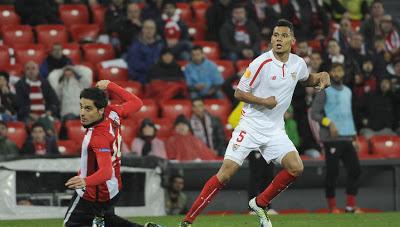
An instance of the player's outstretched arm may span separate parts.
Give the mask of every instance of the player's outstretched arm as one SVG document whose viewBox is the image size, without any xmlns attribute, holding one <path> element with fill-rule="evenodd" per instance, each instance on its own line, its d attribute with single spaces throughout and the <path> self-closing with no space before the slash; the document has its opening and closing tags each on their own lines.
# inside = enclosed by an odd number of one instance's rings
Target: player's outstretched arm
<svg viewBox="0 0 400 227">
<path fill-rule="evenodd" d="M 112 93 L 117 96 L 125 102 L 122 104 L 121 113 L 120 113 L 122 117 L 126 117 L 131 113 L 138 112 L 143 105 L 143 104 L 142 100 L 135 95 L 127 91 L 121 87 L 114 83 L 108 80 L 102 80 L 98 82 L 97 81 L 96 87 L 97 87 L 103 90 L 107 90 L 108 92 Z"/>
<path fill-rule="evenodd" d="M 269 109 L 270 109 L 274 108 L 277 104 L 277 102 L 274 95 L 267 98 L 263 98 L 255 96 L 250 92 L 246 92 L 239 90 L 241 89 L 236 89 L 235 92 L 235 98 L 246 103 L 254 104 L 263 106 Z"/>
<path fill-rule="evenodd" d="M 308 79 L 301 83 L 305 86 L 309 87 L 313 87 L 319 90 L 322 90 L 330 86 L 330 77 L 328 73 L 326 72 L 321 72 L 317 73 L 310 73 Z"/>
</svg>

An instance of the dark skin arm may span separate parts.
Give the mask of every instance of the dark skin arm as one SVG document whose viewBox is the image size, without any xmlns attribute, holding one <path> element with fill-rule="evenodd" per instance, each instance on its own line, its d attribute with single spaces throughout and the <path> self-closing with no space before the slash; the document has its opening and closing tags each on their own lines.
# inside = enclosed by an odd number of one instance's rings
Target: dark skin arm
<svg viewBox="0 0 400 227">
<path fill-rule="evenodd" d="M 330 86 L 330 77 L 328 73 L 326 72 L 321 72 L 319 73 L 310 73 L 308 79 L 305 81 L 300 82 L 303 86 L 310 87 L 314 87 L 320 91 Z"/>
<path fill-rule="evenodd" d="M 274 108 L 277 104 L 277 102 L 275 98 L 275 96 L 272 96 L 265 98 L 258 97 L 249 92 L 245 92 L 238 89 L 236 89 L 235 94 L 234 93 L 235 98 L 241 101 L 252 104 L 260 105 L 270 109 Z"/>
</svg>

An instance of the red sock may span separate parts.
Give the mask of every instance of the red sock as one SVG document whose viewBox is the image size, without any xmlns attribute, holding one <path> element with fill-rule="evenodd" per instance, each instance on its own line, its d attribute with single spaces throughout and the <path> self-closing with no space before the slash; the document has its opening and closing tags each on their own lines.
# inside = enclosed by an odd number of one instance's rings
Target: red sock
<svg viewBox="0 0 400 227">
<path fill-rule="evenodd" d="M 204 186 L 200 194 L 196 199 L 191 208 L 187 214 L 184 220 L 189 222 L 192 223 L 195 219 L 201 212 L 211 201 L 224 185 L 219 181 L 216 175 L 215 175 L 209 179 Z"/>
<path fill-rule="evenodd" d="M 327 199 L 328 207 L 331 211 L 332 209 L 335 208 L 336 208 L 336 201 L 335 197 L 331 197 L 333 198 L 325 198 Z"/>
<path fill-rule="evenodd" d="M 289 186 L 297 177 L 292 175 L 286 170 L 284 169 L 279 172 L 271 183 L 260 195 L 256 197 L 256 202 L 258 206 L 263 207 L 265 208 L 270 202 L 275 197 Z"/>
<path fill-rule="evenodd" d="M 346 206 L 351 207 L 355 207 L 356 203 L 356 199 L 355 195 L 349 195 L 348 193 L 346 201 Z"/>
</svg>

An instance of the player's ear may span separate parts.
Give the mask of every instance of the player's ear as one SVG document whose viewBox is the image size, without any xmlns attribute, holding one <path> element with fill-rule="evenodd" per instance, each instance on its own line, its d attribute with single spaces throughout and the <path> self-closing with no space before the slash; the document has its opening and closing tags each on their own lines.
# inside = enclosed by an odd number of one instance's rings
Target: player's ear
<svg viewBox="0 0 400 227">
<path fill-rule="evenodd" d="M 100 108 L 102 109 L 99 109 L 99 113 L 102 115 L 104 114 L 104 108 Z"/>
</svg>

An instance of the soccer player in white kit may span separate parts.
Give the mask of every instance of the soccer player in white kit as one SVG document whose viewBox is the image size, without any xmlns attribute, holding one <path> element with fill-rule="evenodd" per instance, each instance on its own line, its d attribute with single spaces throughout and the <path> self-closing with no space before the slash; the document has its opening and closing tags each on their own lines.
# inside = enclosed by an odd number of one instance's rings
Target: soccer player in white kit
<svg viewBox="0 0 400 227">
<path fill-rule="evenodd" d="M 251 62 L 241 79 L 235 93 L 235 97 L 239 100 L 245 102 L 239 124 L 235 129 L 226 150 L 224 161 L 218 173 L 209 179 L 205 185 L 181 224 L 180 227 L 190 227 L 197 216 L 211 201 L 220 189 L 225 185 L 241 166 L 244 160 L 252 150 L 258 150 L 268 163 L 273 161 L 282 165 L 283 169 L 275 177 L 269 186 L 258 196 L 249 201 L 249 206 L 259 217 L 261 227 L 271 227 L 272 225 L 265 209 L 272 199 L 289 186 L 303 171 L 303 163 L 295 147 L 285 132 L 283 117 L 291 102 L 292 96 L 298 81 L 306 86 L 315 87 L 320 90 L 330 85 L 329 74 L 325 72 L 315 73 L 309 73 L 306 63 L 301 57 L 291 53 L 291 47 L 295 42 L 293 26 L 289 21 L 280 19 L 274 29 L 271 40 L 272 50 L 264 53 Z"/>
</svg>

